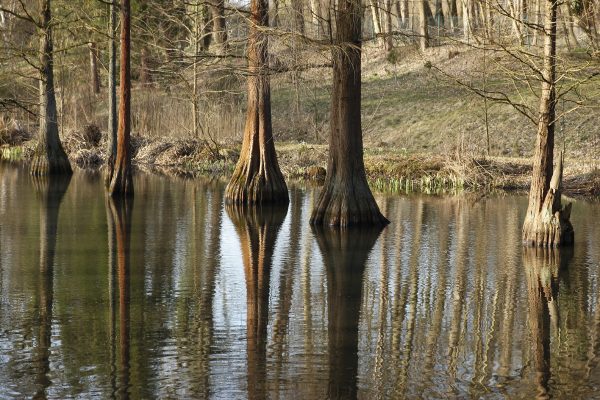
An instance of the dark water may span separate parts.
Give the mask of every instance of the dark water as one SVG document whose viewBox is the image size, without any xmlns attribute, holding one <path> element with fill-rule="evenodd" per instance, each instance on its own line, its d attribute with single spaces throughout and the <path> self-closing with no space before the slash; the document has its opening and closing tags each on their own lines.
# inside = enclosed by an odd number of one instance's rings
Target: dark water
<svg viewBox="0 0 600 400">
<path fill-rule="evenodd" d="M 184 181 L 137 174 L 134 204 L 107 202 L 100 177 L 78 174 L 68 182 L 35 181 L 20 170 L 0 165 L 0 399 L 25 398 L 220 398 L 224 399 L 425 398 L 600 398 L 600 205 L 578 201 L 573 215 L 577 244 L 572 252 L 548 253 L 522 250 L 519 230 L 526 206 L 524 197 L 496 197 L 492 198 L 376 196 L 391 225 L 382 231 L 313 231 L 307 223 L 318 189 L 291 188 L 291 207 L 250 212 L 222 207 L 223 184 L 204 180 Z"/>
</svg>

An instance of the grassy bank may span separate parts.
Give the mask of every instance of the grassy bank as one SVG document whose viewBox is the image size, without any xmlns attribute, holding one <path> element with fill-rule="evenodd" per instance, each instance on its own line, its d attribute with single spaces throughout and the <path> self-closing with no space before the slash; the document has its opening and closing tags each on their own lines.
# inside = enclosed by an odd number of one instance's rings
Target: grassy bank
<svg viewBox="0 0 600 400">
<path fill-rule="evenodd" d="M 531 172 L 530 160 L 526 158 L 494 157 L 480 158 L 455 156 L 449 157 L 425 153 L 408 152 L 405 148 L 390 146 L 368 146 L 365 151 L 365 166 L 371 187 L 378 191 L 440 193 L 462 191 L 476 191 L 482 193 L 497 191 L 527 191 Z M 207 175 L 228 177 L 232 172 L 240 152 L 240 143 L 219 144 L 195 139 L 176 139 L 150 140 L 134 136 L 133 145 L 133 162 L 137 168 L 172 175 L 195 177 Z M 284 142 L 276 145 L 281 168 L 287 180 L 322 180 L 320 173 L 327 165 L 327 145 L 290 142 Z M 565 194 L 573 196 L 600 196 L 600 172 L 598 166 L 575 159 L 567 158 L 565 166 Z M 65 147 L 73 165 L 85 170 L 98 170 L 103 168 L 106 146 L 104 140 L 92 145 L 82 140 L 66 138 Z M 2 147 L 2 160 L 14 162 L 26 162 L 32 157 L 35 140 L 30 140 L 19 146 Z"/>
</svg>

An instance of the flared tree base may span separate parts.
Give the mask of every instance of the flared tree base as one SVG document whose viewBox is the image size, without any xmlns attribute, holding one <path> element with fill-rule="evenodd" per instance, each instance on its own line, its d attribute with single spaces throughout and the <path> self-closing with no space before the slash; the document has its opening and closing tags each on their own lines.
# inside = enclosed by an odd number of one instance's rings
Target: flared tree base
<svg viewBox="0 0 600 400">
<path fill-rule="evenodd" d="M 390 223 L 381 213 L 366 182 L 367 181 L 350 184 L 337 183 L 332 185 L 325 184 L 318 201 L 313 211 L 310 221 L 310 225 L 319 225 L 336 227 L 365 226 L 384 226 Z"/>
<path fill-rule="evenodd" d="M 225 193 L 225 199 L 226 203 L 231 204 L 249 205 L 258 204 L 285 204 L 289 203 L 289 196 L 287 187 L 282 175 L 278 170 L 270 169 L 268 173 L 258 173 L 250 174 L 246 173 L 245 168 L 240 168 L 240 172 L 237 168 L 227 186 Z"/>
<path fill-rule="evenodd" d="M 535 247 L 553 247 L 572 246 L 574 243 L 574 232 L 573 227 L 568 218 L 568 214 L 570 214 L 570 203 L 566 208 L 561 210 L 550 216 L 538 215 L 537 218 L 527 218 L 523 227 L 523 243 L 528 246 Z"/>
<path fill-rule="evenodd" d="M 73 172 L 68 158 L 64 152 L 61 152 L 57 154 L 45 154 L 41 151 L 37 152 L 41 154 L 36 154 L 31 162 L 30 171 L 31 175 L 35 176 L 56 175 L 71 175 Z"/>
<path fill-rule="evenodd" d="M 113 197 L 133 197 L 134 193 L 134 189 L 132 175 L 131 171 L 128 169 L 125 171 L 121 170 L 117 170 L 113 173 L 108 190 L 109 195 Z"/>
</svg>

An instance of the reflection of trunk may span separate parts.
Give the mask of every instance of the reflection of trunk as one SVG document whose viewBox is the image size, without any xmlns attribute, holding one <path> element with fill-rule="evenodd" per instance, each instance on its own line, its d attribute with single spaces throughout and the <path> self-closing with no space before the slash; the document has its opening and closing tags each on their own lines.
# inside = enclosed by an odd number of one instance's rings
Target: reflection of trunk
<svg viewBox="0 0 600 400">
<path fill-rule="evenodd" d="M 234 172 L 226 190 L 225 198 L 228 202 L 244 204 L 257 203 L 288 203 L 289 199 L 286 185 L 278 164 L 274 143 L 271 118 L 270 79 L 268 72 L 268 48 L 267 37 L 263 31 L 268 25 L 268 0 L 251 0 L 251 11 L 250 35 L 248 39 L 248 62 L 249 74 L 247 79 L 248 87 L 248 103 L 243 143 L 241 153 Z"/>
<path fill-rule="evenodd" d="M 133 186 L 130 147 L 130 127 L 131 125 L 130 116 L 131 83 L 130 78 L 130 0 L 122 0 L 121 7 L 121 32 L 120 77 L 120 93 L 117 150 L 115 164 L 115 169 L 112 173 L 112 179 L 108 188 L 111 195 L 133 196 Z"/>
<path fill-rule="evenodd" d="M 96 42 L 90 42 L 89 45 L 90 70 L 90 78 L 91 82 L 92 90 L 94 94 L 100 94 L 100 80 L 98 66 L 98 58 L 99 56 L 97 47 Z"/>
<path fill-rule="evenodd" d="M 361 117 L 361 6 L 360 0 L 340 0 L 336 17 L 336 33 L 335 44 L 332 48 L 333 68 L 333 86 L 331 104 L 328 169 L 325 183 L 311 217 L 311 224 L 340 226 L 359 225 L 384 225 L 389 223 L 380 212 L 368 185 L 364 168 Z"/>
<path fill-rule="evenodd" d="M 358 332 L 363 280 L 366 260 L 382 229 L 376 228 L 357 230 L 333 230 L 314 227 L 313 231 L 317 240 L 327 272 L 328 336 L 329 364 L 329 376 L 328 399 L 351 399 L 357 397 L 358 352 Z"/>
<path fill-rule="evenodd" d="M 273 253 L 278 233 L 287 212 L 287 207 L 275 207 L 247 208 L 236 206 L 229 206 L 227 211 L 235 227 L 241 243 L 242 253 L 246 283 L 247 299 L 247 373 L 248 399 L 264 399 L 266 395 L 266 352 L 269 299 L 269 284 Z"/>
<path fill-rule="evenodd" d="M 558 327 L 558 322 L 551 319 L 559 319 L 557 306 L 558 284 L 558 274 L 566 268 L 572 253 L 568 250 L 562 252 L 557 250 L 535 249 L 524 249 L 523 262 L 526 271 L 529 306 L 528 320 L 532 343 L 533 360 L 537 390 L 537 398 L 544 399 L 550 398 L 549 390 L 550 370 L 550 336 L 551 324 Z"/>
<path fill-rule="evenodd" d="M 570 222 L 570 204 L 563 209 L 561 203 L 561 193 L 563 166 L 563 156 L 561 155 L 553 173 L 554 131 L 556 114 L 555 110 L 556 102 L 555 86 L 556 82 L 556 27 L 557 3 L 553 0 L 545 0 L 544 46 L 542 91 L 540 100 L 539 119 L 533 166 L 533 174 L 530 191 L 528 209 L 523 228 L 523 242 L 529 245 L 540 246 L 552 246 L 569 245 L 573 243 L 574 237 L 573 228 Z"/>
<path fill-rule="evenodd" d="M 40 108 L 40 117 L 38 142 L 31 165 L 31 175 L 61 174 L 71 174 L 72 170 L 69 161 L 60 141 L 57 119 L 57 108 L 54 87 L 53 60 L 52 17 L 50 0 L 40 0 L 41 10 L 41 17 L 39 25 L 40 31 L 40 70 L 41 76 L 39 82 Z"/>
<path fill-rule="evenodd" d="M 40 211 L 40 276 L 38 305 L 39 309 L 39 330 L 33 357 L 33 362 L 36 368 L 36 393 L 34 398 L 46 398 L 46 391 L 51 383 L 48 377 L 50 370 L 50 355 L 53 300 L 54 289 L 53 285 L 54 271 L 54 261 L 60 204 L 69 184 L 70 178 L 48 177 L 34 180 L 34 184 L 41 200 Z"/>
<path fill-rule="evenodd" d="M 114 233 L 114 238 L 116 246 L 116 269 L 119 293 L 119 376 L 120 380 L 117 393 L 119 398 L 128 398 L 129 394 L 130 366 L 130 247 L 131 225 L 132 208 L 133 204 L 132 197 L 122 199 L 108 199 L 108 204 L 110 212 L 112 229 Z"/>
<path fill-rule="evenodd" d="M 273 348 L 275 356 L 277 360 L 277 374 L 281 371 L 283 364 L 283 357 L 285 354 L 285 340 L 288 335 L 289 319 L 292 302 L 294 285 L 295 271 L 299 254 L 300 242 L 302 223 L 302 200 L 303 194 L 299 189 L 295 189 L 292 193 L 290 231 L 288 241 L 290 247 L 280 274 L 279 285 L 279 293 L 277 296 L 276 313 L 273 325 L 273 340 L 274 344 Z"/>
<path fill-rule="evenodd" d="M 117 111 L 116 88 L 116 21 L 117 7 L 115 3 L 111 2 L 109 9 L 109 54 L 108 79 L 108 108 L 108 129 L 107 152 L 107 164 L 105 180 L 105 186 L 108 188 L 112 179 L 112 174 L 114 170 L 114 165 L 117 153 Z"/>
</svg>

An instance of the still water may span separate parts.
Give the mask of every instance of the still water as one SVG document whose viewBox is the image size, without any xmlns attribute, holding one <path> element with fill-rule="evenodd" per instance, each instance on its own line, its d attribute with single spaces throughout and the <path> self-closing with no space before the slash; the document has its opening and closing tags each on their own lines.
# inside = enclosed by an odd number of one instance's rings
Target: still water
<svg viewBox="0 0 600 400">
<path fill-rule="evenodd" d="M 577 201 L 573 217 L 577 244 L 573 252 L 525 252 L 520 244 L 520 224 L 525 214 L 526 198 L 513 196 L 491 198 L 376 195 L 377 201 L 392 223 L 382 231 L 314 231 L 307 222 L 319 188 L 292 187 L 290 208 L 253 211 L 226 208 L 223 204 L 223 183 L 207 180 L 180 180 L 139 173 L 135 179 L 136 198 L 132 203 L 112 203 L 105 198 L 101 176 L 78 173 L 69 181 L 32 180 L 25 171 L 0 164 L 0 399 L 41 398 L 223 399 L 428 398 L 600 398 L 600 205 Z"/>
</svg>

